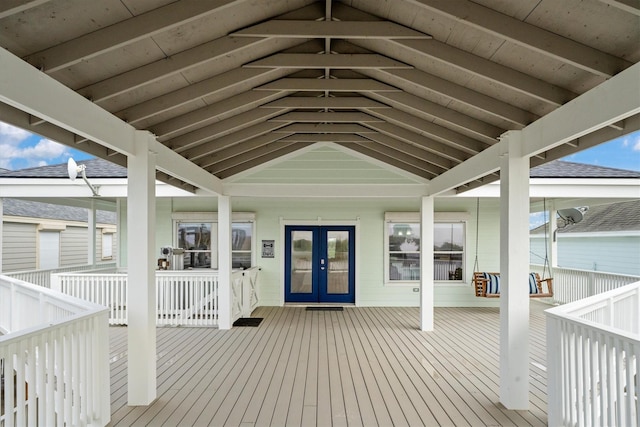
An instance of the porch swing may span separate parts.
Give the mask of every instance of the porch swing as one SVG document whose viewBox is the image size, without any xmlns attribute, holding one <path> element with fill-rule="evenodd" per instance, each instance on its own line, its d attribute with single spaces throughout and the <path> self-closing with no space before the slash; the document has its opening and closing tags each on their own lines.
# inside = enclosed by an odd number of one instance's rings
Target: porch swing
<svg viewBox="0 0 640 427">
<path fill-rule="evenodd" d="M 480 201 L 477 197 L 476 210 L 476 234 L 475 257 L 473 276 L 473 283 L 476 297 L 481 297 L 494 298 L 500 296 L 500 274 L 495 272 L 483 272 L 479 270 L 478 257 L 479 235 L 479 209 Z M 529 296 L 533 298 L 553 297 L 553 292 L 552 277 L 545 278 L 545 270 L 550 273 L 550 269 L 548 261 L 547 232 L 547 226 L 545 225 L 545 262 L 543 268 L 543 276 L 542 280 L 537 272 L 533 272 L 528 274 Z M 546 224 L 546 199 L 544 200 L 545 218 L 545 224 Z"/>
</svg>

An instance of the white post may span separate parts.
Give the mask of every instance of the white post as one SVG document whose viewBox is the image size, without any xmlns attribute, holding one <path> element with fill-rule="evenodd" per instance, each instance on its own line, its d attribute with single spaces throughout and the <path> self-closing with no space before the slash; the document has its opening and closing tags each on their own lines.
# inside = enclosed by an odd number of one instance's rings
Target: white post
<svg viewBox="0 0 640 427">
<path fill-rule="evenodd" d="M 219 259 L 218 310 L 218 325 L 219 329 L 231 329 L 232 325 L 232 248 L 231 229 L 232 217 L 231 200 L 229 196 L 220 195 L 218 198 L 218 255 Z"/>
<path fill-rule="evenodd" d="M 149 132 L 137 131 L 135 137 L 137 155 L 128 157 L 127 231 L 128 235 L 128 299 L 130 303 L 128 309 L 128 404 L 134 406 L 151 404 L 156 399 L 156 330 L 155 257 L 155 232 L 156 226 L 155 197 L 155 154 L 149 151 L 149 145 L 153 138 Z"/>
<path fill-rule="evenodd" d="M 96 213 L 95 202 L 93 199 L 91 202 L 91 207 L 87 209 L 88 213 L 87 234 L 88 232 L 88 253 L 87 264 L 95 266 L 96 262 Z"/>
<path fill-rule="evenodd" d="M 3 269 L 3 255 L 2 251 L 3 241 L 3 224 L 4 220 L 3 205 L 3 198 L 0 198 L 0 274 L 2 273 Z"/>
<path fill-rule="evenodd" d="M 421 310 L 420 313 L 421 325 L 420 327 L 422 331 L 432 331 L 434 328 L 434 247 L 433 243 L 434 239 L 433 235 L 434 229 L 434 196 L 422 197 L 421 204 L 421 220 L 420 259 L 421 270 L 420 272 L 421 282 L 420 305 Z"/>
<path fill-rule="evenodd" d="M 119 271 L 124 265 L 124 256 L 123 258 L 124 249 L 123 242 L 125 242 L 124 235 L 125 231 L 123 225 L 121 217 L 123 213 L 122 201 L 121 197 L 116 200 L 116 238 L 117 240 L 116 245 L 117 249 L 116 262 L 116 271 Z"/>
<path fill-rule="evenodd" d="M 550 269 L 552 272 L 554 268 L 558 266 L 558 249 L 557 234 L 554 233 L 557 229 L 557 220 L 556 215 L 557 211 L 555 207 L 555 203 L 552 201 L 550 205 L 548 213 L 549 217 L 548 225 L 549 227 L 547 237 L 548 235 L 549 246 L 548 248 L 550 256 Z"/>
<path fill-rule="evenodd" d="M 529 269 L 529 159 L 521 155 L 523 142 L 521 131 L 510 131 L 505 134 L 508 152 L 501 156 L 500 181 L 501 194 L 500 233 L 500 354 L 500 401 L 507 409 L 520 410 L 528 410 L 529 406 L 529 296 L 527 276 Z"/>
</svg>

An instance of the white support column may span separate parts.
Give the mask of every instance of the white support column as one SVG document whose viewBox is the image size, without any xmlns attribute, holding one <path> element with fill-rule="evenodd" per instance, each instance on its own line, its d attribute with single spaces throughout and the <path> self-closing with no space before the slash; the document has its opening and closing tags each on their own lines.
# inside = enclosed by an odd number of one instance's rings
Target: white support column
<svg viewBox="0 0 640 427">
<path fill-rule="evenodd" d="M 2 250 L 3 244 L 3 224 L 4 220 L 3 205 L 3 198 L 0 198 L 0 274 L 2 273 L 3 269 L 3 254 Z"/>
<path fill-rule="evenodd" d="M 122 199 L 118 198 L 116 201 L 116 234 L 117 244 L 116 242 L 117 251 L 116 268 L 121 269 L 125 265 L 124 260 L 124 247 L 123 242 L 127 241 L 124 239 L 125 231 L 125 227 L 122 221 L 123 210 L 122 203 Z"/>
<path fill-rule="evenodd" d="M 554 201 L 552 201 L 549 208 L 548 217 L 549 226 L 548 235 L 548 242 L 549 246 L 550 266 L 551 270 L 558 266 L 558 251 L 557 234 L 555 233 L 557 229 L 557 212 Z"/>
<path fill-rule="evenodd" d="M 127 230 L 128 234 L 128 366 L 128 405 L 133 406 L 150 405 L 156 398 L 156 316 L 155 273 L 155 240 L 156 220 L 155 197 L 155 154 L 149 151 L 149 145 L 153 137 L 149 132 L 137 131 L 135 140 L 137 154 L 128 158 Z"/>
<path fill-rule="evenodd" d="M 93 199 L 91 202 L 91 207 L 87 209 L 88 213 L 87 233 L 88 233 L 88 260 L 87 264 L 95 266 L 96 262 L 96 211 L 95 202 Z"/>
<path fill-rule="evenodd" d="M 232 218 L 231 197 L 222 195 L 218 197 L 218 257 L 219 261 L 218 308 L 218 325 L 219 329 L 231 329 L 232 325 L 232 249 L 231 228 Z"/>
<path fill-rule="evenodd" d="M 522 410 L 529 410 L 529 301 L 527 276 L 529 268 L 529 159 L 521 155 L 523 142 L 521 131 L 510 131 L 504 135 L 508 152 L 501 156 L 500 184 L 501 190 L 500 235 L 500 274 L 501 278 L 500 305 L 500 401 L 507 409 Z"/>
<path fill-rule="evenodd" d="M 434 196 L 422 197 L 421 204 L 421 235 L 420 254 L 421 276 L 420 313 L 421 325 L 420 327 L 422 331 L 432 331 L 434 328 L 434 251 L 433 238 L 434 226 Z"/>
</svg>

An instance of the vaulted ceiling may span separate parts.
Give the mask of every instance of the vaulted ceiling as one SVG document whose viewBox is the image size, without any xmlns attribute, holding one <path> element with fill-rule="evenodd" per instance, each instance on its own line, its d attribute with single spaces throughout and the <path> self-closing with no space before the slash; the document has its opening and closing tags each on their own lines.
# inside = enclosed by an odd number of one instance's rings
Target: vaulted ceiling
<svg viewBox="0 0 640 427">
<path fill-rule="evenodd" d="M 225 179 L 320 142 L 332 142 L 347 150 L 429 180 L 462 163 L 496 143 L 503 132 L 523 128 L 640 61 L 640 1 L 636 0 L 353 0 L 349 1 L 327 0 L 5 0 L 0 3 L 0 46 L 134 127 L 151 131 L 162 144 L 219 178 Z M 124 166 L 127 157 L 45 121 L 0 103 L 0 119 Z M 637 116 L 533 156 L 532 167 L 637 129 Z M 466 184 L 468 189 L 496 178 L 497 174 Z M 159 179 L 172 180 L 159 172 Z"/>
</svg>

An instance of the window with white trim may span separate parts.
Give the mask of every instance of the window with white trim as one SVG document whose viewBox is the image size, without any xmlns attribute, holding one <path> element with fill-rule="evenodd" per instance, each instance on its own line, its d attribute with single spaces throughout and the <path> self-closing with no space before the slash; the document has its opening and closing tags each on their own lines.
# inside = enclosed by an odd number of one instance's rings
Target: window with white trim
<svg viewBox="0 0 640 427">
<path fill-rule="evenodd" d="M 175 235 L 174 247 L 185 249 L 183 262 L 186 269 L 218 268 L 218 230 L 217 213 L 208 213 L 186 212 L 186 213 L 173 213 Z M 254 213 L 234 213 L 232 225 L 232 268 L 241 269 L 251 268 L 255 263 L 254 220 Z"/>
<path fill-rule="evenodd" d="M 385 283 L 392 284 L 414 284 L 420 282 L 420 250 L 421 226 L 419 213 L 413 212 L 386 212 L 385 217 L 385 239 L 384 243 L 385 273 Z M 464 276 L 466 236 L 466 220 L 469 214 L 465 212 L 436 212 L 433 234 L 434 238 L 434 280 L 441 282 L 459 282 L 463 280 Z"/>
<path fill-rule="evenodd" d="M 113 259 L 113 233 L 102 233 L 102 251 L 101 258 L 104 260 Z"/>
</svg>

